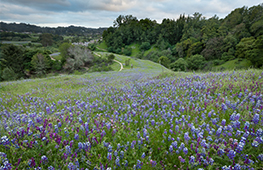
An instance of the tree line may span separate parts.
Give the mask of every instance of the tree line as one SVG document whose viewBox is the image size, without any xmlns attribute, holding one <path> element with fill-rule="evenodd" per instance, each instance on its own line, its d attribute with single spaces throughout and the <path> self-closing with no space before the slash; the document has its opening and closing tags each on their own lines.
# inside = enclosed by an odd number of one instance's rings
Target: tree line
<svg viewBox="0 0 263 170">
<path fill-rule="evenodd" d="M 190 69 L 191 70 L 202 69 L 208 66 L 211 61 L 216 64 L 237 58 L 246 59 L 250 60 L 255 67 L 262 67 L 263 63 L 263 3 L 249 8 L 245 6 L 234 10 L 224 18 L 220 19 L 216 15 L 207 19 L 199 13 L 195 13 L 191 16 L 182 15 L 177 19 L 165 19 L 159 24 L 154 20 L 147 18 L 138 20 L 135 16 L 129 15 L 117 17 L 113 25 L 103 32 L 103 38 L 110 52 L 121 53 L 127 55 L 131 54 L 130 44 L 135 43 L 140 44 L 140 52 L 137 56 L 138 58 L 147 59 L 157 62 L 160 62 L 164 65 L 174 70 Z M 144 51 L 154 47 L 160 50 L 152 51 L 146 55 Z"/>
<path fill-rule="evenodd" d="M 20 24 L 14 23 L 8 23 L 0 22 L 0 27 L 2 31 L 15 32 L 23 32 L 42 33 L 48 33 L 58 35 L 72 35 L 85 36 L 89 34 L 102 34 L 103 32 L 106 28 L 90 28 L 74 26 L 62 27 L 53 28 L 49 27 L 41 27 L 34 25 L 23 23 L 18 23 Z"/>
</svg>

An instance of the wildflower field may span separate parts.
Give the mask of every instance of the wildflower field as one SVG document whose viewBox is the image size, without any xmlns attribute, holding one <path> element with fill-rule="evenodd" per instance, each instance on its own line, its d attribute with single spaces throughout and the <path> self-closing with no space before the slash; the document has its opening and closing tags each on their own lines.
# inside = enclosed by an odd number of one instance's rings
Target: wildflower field
<svg viewBox="0 0 263 170">
<path fill-rule="evenodd" d="M 247 169 L 262 169 L 263 165 L 263 74 L 262 70 L 233 71 L 212 73 L 177 73 L 161 74 L 160 70 L 146 70 L 134 69 L 130 71 L 102 73 L 92 73 L 79 76 L 65 76 L 0 83 L 0 169 L 46 169 L 50 170 L 59 169 L 82 170 L 145 169 L 230 169 L 234 170 Z"/>
</svg>

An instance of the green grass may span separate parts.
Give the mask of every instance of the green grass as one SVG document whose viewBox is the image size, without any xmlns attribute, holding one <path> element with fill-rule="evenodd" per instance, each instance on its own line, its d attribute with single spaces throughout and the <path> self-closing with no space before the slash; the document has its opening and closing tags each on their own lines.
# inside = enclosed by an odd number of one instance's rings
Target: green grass
<svg viewBox="0 0 263 170">
<path fill-rule="evenodd" d="M 172 71 L 164 67 L 159 64 L 148 60 L 144 60 L 136 59 L 132 57 L 120 55 L 115 54 L 115 59 L 123 64 L 125 63 L 126 60 L 130 59 L 130 64 L 129 66 L 125 66 L 124 64 L 124 67 L 123 71 L 129 71 L 137 69 L 137 70 L 144 71 L 149 72 L 147 71 L 160 72 L 172 72 Z M 110 53 L 104 52 L 97 52 L 103 56 Z M 112 69 L 115 71 L 117 71 L 121 68 L 116 66 L 113 67 L 116 67 Z M 133 69 L 131 69 L 131 64 L 133 65 Z M 117 63 L 116 63 L 116 64 L 120 65 Z"/>
<path fill-rule="evenodd" d="M 134 44 L 136 43 L 129 45 L 128 47 L 132 48 L 132 52 L 131 56 L 135 56 L 139 53 L 140 53 L 139 47 L 141 46 L 138 44 Z"/>
<path fill-rule="evenodd" d="M 223 64 L 218 66 L 214 66 L 213 69 L 215 71 L 221 70 L 223 69 L 227 70 L 240 69 L 248 69 L 252 65 L 250 61 L 245 59 L 244 59 L 241 61 L 238 60 L 240 59 L 236 59 L 234 60 L 228 61 Z"/>
<path fill-rule="evenodd" d="M 55 59 L 58 60 L 62 60 L 62 56 L 61 55 L 57 55 L 55 56 L 51 56 Z"/>
<path fill-rule="evenodd" d="M 148 54 L 153 51 L 157 51 L 159 50 L 155 47 L 151 47 L 149 50 L 145 51 L 144 56 L 148 55 Z"/>
<path fill-rule="evenodd" d="M 96 50 L 101 51 L 107 51 L 107 46 L 105 42 L 106 41 L 102 41 L 99 45 L 98 43 Z"/>
</svg>

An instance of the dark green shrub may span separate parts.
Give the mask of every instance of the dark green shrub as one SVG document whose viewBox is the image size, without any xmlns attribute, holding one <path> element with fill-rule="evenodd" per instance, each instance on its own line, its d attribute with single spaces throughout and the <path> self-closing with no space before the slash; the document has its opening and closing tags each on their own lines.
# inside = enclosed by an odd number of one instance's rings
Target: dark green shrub
<svg viewBox="0 0 263 170">
<path fill-rule="evenodd" d="M 179 58 L 179 59 L 175 61 L 175 62 L 170 64 L 170 68 L 174 71 L 186 71 L 186 70 L 188 66 L 187 62 L 182 58 Z"/>
<path fill-rule="evenodd" d="M 17 75 L 12 68 L 10 68 L 6 67 L 2 72 L 2 76 L 1 76 L 3 80 L 8 81 L 16 80 L 17 79 Z"/>
<path fill-rule="evenodd" d="M 150 43 L 148 42 L 143 42 L 140 46 L 139 48 L 141 51 L 145 51 L 150 49 L 151 47 Z"/>
</svg>

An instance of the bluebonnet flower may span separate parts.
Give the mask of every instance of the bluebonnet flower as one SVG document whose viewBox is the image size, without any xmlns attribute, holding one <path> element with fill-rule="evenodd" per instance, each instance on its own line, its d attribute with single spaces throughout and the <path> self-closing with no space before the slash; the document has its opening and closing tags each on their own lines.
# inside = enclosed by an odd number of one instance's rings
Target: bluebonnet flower
<svg viewBox="0 0 263 170">
<path fill-rule="evenodd" d="M 189 163 L 193 165 L 195 162 L 195 157 L 192 155 L 190 158 Z"/>
<path fill-rule="evenodd" d="M 114 152 L 115 157 L 116 156 L 118 156 L 118 151 L 116 149 Z"/>
<path fill-rule="evenodd" d="M 259 114 L 255 114 L 252 121 L 255 123 L 253 124 L 258 124 L 259 120 Z"/>
<path fill-rule="evenodd" d="M 175 148 L 177 148 L 177 141 L 175 141 L 170 144 Z"/>
<path fill-rule="evenodd" d="M 258 141 L 254 140 L 253 139 L 252 146 L 254 147 L 258 147 L 259 145 Z"/>
<path fill-rule="evenodd" d="M 186 155 L 188 153 L 188 149 L 185 147 L 183 150 L 183 151 Z"/>
<path fill-rule="evenodd" d="M 178 158 L 183 164 L 185 162 L 185 158 L 184 160 L 180 155 Z"/>
<path fill-rule="evenodd" d="M 137 160 L 136 170 L 137 169 L 141 169 L 142 167 L 142 162 L 139 160 Z"/>
<path fill-rule="evenodd" d="M 120 167 L 118 166 L 120 166 L 120 161 L 119 156 L 117 156 L 115 162 L 116 166 Z"/>
<path fill-rule="evenodd" d="M 108 152 L 107 154 L 107 158 L 110 162 L 112 158 L 112 153 L 110 152 Z"/>
<path fill-rule="evenodd" d="M 218 155 L 221 156 L 224 154 L 224 150 L 220 148 L 218 151 Z"/>
<path fill-rule="evenodd" d="M 235 163 L 234 170 L 241 170 L 241 166 L 237 163 L 236 165 Z"/>
<path fill-rule="evenodd" d="M 77 133 L 74 135 L 74 139 L 77 140 L 79 139 L 79 135 Z"/>
<path fill-rule="evenodd" d="M 250 124 L 247 120 L 244 125 L 244 130 L 248 130 L 250 125 Z"/>
<path fill-rule="evenodd" d="M 112 152 L 112 146 L 110 144 L 108 147 L 108 152 Z"/>
<path fill-rule="evenodd" d="M 221 123 L 222 126 L 225 126 L 226 122 L 226 120 L 224 118 Z"/>
<path fill-rule="evenodd" d="M 120 154 L 120 158 L 123 159 L 124 157 L 124 151 L 121 151 Z"/>
<path fill-rule="evenodd" d="M 173 152 L 173 146 L 171 144 L 169 147 L 169 151 L 172 152 Z"/>
<path fill-rule="evenodd" d="M 150 160 L 150 162 L 153 168 L 154 167 L 157 165 L 157 162 L 152 160 Z"/>
<path fill-rule="evenodd" d="M 35 160 L 36 159 L 32 158 L 30 160 L 29 158 L 28 164 L 30 167 L 34 167 L 36 164 L 35 165 Z"/>
<path fill-rule="evenodd" d="M 183 150 L 185 146 L 184 142 L 183 144 L 182 142 L 179 148 L 177 149 L 182 150 Z"/>
<path fill-rule="evenodd" d="M 184 139 L 188 142 L 190 140 L 189 133 L 187 131 L 184 135 Z"/>
<path fill-rule="evenodd" d="M 66 145 L 65 149 L 66 155 L 72 154 L 71 153 L 71 149 L 69 145 Z"/>
<path fill-rule="evenodd" d="M 52 166 L 50 166 L 49 165 L 48 170 L 54 170 L 56 169 Z"/>
<path fill-rule="evenodd" d="M 212 158 L 209 158 L 209 164 L 212 165 L 213 165 L 214 161 Z"/>
<path fill-rule="evenodd" d="M 68 165 L 68 169 L 71 170 L 77 170 L 77 168 L 71 161 Z"/>
<path fill-rule="evenodd" d="M 177 124 L 175 127 L 175 131 L 179 132 L 177 131 L 179 131 L 179 126 Z"/>
<path fill-rule="evenodd" d="M 231 170 L 231 166 L 226 166 L 226 165 L 222 167 L 222 170 Z"/>
<path fill-rule="evenodd" d="M 228 154 L 226 155 L 230 158 L 228 159 L 234 159 L 235 155 L 236 157 L 236 152 L 234 150 L 230 150 Z"/>
<path fill-rule="evenodd" d="M 241 152 L 242 151 L 244 146 L 245 146 L 245 143 L 241 141 L 240 141 L 236 149 L 238 151 L 236 152 Z"/>
<path fill-rule="evenodd" d="M 260 128 L 259 128 L 256 133 L 257 136 L 259 137 L 263 136 L 263 130 Z"/>
<path fill-rule="evenodd" d="M 41 158 L 41 162 L 44 164 L 46 164 L 48 161 L 48 159 L 44 154 Z"/>
<path fill-rule="evenodd" d="M 84 148 L 83 143 L 79 142 L 78 145 L 79 150 L 85 149 Z"/>
<path fill-rule="evenodd" d="M 146 157 L 144 156 L 146 156 L 144 152 L 143 152 L 141 157 L 144 158 Z"/>
<path fill-rule="evenodd" d="M 2 138 L 1 136 L 1 140 L 0 144 L 5 145 L 9 145 L 10 143 L 9 138 L 7 136 L 3 136 Z"/>
<path fill-rule="evenodd" d="M 261 161 L 263 161 L 263 154 L 259 154 L 257 158 Z"/>
<path fill-rule="evenodd" d="M 220 136 L 222 132 L 222 126 L 220 126 L 217 131 L 216 134 L 218 136 Z"/>
</svg>

